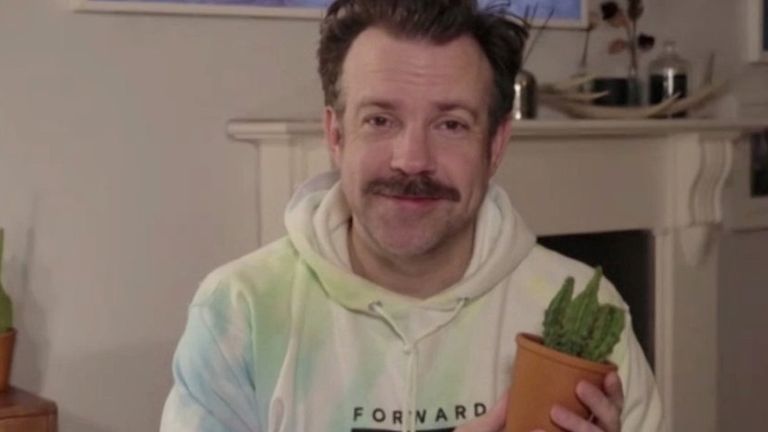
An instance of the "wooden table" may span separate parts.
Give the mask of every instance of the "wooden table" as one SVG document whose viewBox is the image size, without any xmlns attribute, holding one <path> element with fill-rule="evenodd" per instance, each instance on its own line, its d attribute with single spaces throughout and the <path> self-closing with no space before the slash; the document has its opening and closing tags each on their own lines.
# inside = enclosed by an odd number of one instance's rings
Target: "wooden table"
<svg viewBox="0 0 768 432">
<path fill-rule="evenodd" d="M 20 389 L 11 387 L 7 392 L 0 394 L 0 432 L 55 432 L 57 428 L 57 408 L 55 403 Z"/>
</svg>

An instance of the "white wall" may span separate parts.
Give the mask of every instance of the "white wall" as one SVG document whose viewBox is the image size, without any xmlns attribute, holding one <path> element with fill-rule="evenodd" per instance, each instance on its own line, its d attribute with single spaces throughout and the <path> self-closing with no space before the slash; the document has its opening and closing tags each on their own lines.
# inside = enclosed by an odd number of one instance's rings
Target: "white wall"
<svg viewBox="0 0 768 432">
<path fill-rule="evenodd" d="M 721 288 L 719 304 L 719 334 L 720 344 L 719 372 L 720 386 L 718 394 L 719 404 L 719 431 L 738 431 L 761 430 L 766 424 L 765 402 L 768 398 L 768 341 L 764 332 L 768 324 L 768 266 L 768 230 L 757 233 L 734 233 L 724 236 L 721 251 Z"/>
<path fill-rule="evenodd" d="M 12 383 L 43 394 L 59 403 L 62 432 L 156 431 L 162 403 L 170 384 L 170 359 L 185 319 L 185 309 L 201 277 L 213 267 L 255 248 L 254 148 L 228 140 L 224 133 L 225 122 L 232 117 L 307 116 L 318 112 L 320 97 L 313 78 L 313 43 L 316 23 L 218 19 L 75 14 L 54 0 L 6 0 L 0 3 L 0 223 L 6 230 L 8 243 L 4 281 L 16 302 L 20 336 Z"/>
<path fill-rule="evenodd" d="M 230 118 L 316 118 L 322 102 L 313 64 L 317 22 L 221 18 L 137 16 L 71 13 L 61 0 L 4 0 L 0 6 L 0 224 L 8 229 L 5 284 L 17 303 L 17 326 L 21 332 L 12 382 L 55 399 L 59 406 L 62 432 L 130 432 L 156 429 L 164 397 L 170 385 L 170 359 L 185 319 L 185 308 L 200 278 L 215 266 L 255 248 L 254 174 L 255 152 L 252 147 L 227 140 L 223 125 Z M 737 2 L 709 1 L 706 12 L 697 0 L 648 0 L 648 28 L 678 39 L 684 53 L 699 66 L 711 47 L 718 51 L 718 73 L 730 73 L 740 68 L 740 54 L 730 47 L 741 40 Z M 554 32 L 545 34 L 531 58 L 530 68 L 546 80 L 564 77 L 573 72 L 580 49 L 578 33 Z M 749 235 L 727 244 L 728 252 L 754 256 L 768 253 L 765 237 Z M 766 71 L 751 71 L 736 92 L 764 103 Z M 722 291 L 731 312 L 720 314 L 726 328 L 745 302 L 741 290 Z M 741 260 L 725 261 L 724 286 L 740 277 Z M 594 39 L 593 58 L 602 57 L 603 44 L 617 33 L 605 30 Z M 740 282 L 743 291 L 757 290 L 766 273 Z M 622 60 L 596 61 L 598 70 L 621 70 Z M 729 414 L 750 408 L 728 405 Z M 742 357 L 750 348 L 736 345 Z M 725 370 L 739 370 L 725 362 Z"/>
<path fill-rule="evenodd" d="M 764 402 L 768 397 L 768 340 L 763 333 L 768 324 L 768 230 L 753 232 L 724 232 L 720 237 L 719 259 L 720 263 L 718 310 L 717 323 L 719 336 L 718 405 L 718 432 L 764 430 L 766 420 Z M 656 0 L 658 8 L 652 12 L 663 23 L 655 30 L 659 34 L 668 34 L 679 41 L 681 51 L 701 70 L 710 52 L 716 52 L 717 75 L 734 77 L 732 91 L 738 101 L 738 113 L 743 116 L 768 116 L 768 65 L 744 65 L 748 10 L 747 3 L 752 0 Z"/>
</svg>

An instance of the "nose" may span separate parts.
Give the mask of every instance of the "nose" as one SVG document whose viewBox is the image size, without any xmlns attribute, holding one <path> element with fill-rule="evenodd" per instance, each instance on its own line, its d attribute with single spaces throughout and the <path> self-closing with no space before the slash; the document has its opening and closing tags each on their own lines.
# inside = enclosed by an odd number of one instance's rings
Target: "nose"
<svg viewBox="0 0 768 432">
<path fill-rule="evenodd" d="M 396 137 L 393 143 L 391 165 L 392 169 L 408 175 L 429 174 L 433 173 L 435 169 L 435 163 L 432 150 L 429 144 L 428 134 L 421 127 L 411 127 L 403 130 L 403 132 Z"/>
</svg>

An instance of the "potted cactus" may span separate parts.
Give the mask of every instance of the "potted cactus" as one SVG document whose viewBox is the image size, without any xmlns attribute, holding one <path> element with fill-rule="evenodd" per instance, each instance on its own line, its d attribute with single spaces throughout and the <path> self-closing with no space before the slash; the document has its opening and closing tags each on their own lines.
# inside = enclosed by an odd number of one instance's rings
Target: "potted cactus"
<svg viewBox="0 0 768 432">
<path fill-rule="evenodd" d="M 625 326 L 625 312 L 617 306 L 598 303 L 598 293 L 602 270 L 599 266 L 583 291 L 574 297 L 574 278 L 568 277 L 547 308 L 543 322 L 543 337 L 522 333 L 517 336 L 518 349 L 512 378 L 507 415 L 506 432 L 528 432 L 535 429 L 542 429 L 553 432 L 563 430 L 551 421 L 549 413 L 554 404 L 559 404 L 587 419 L 589 410 L 575 396 L 575 388 L 579 381 L 585 380 L 601 388 L 606 374 L 618 368 L 606 360 L 620 339 Z"/>
<path fill-rule="evenodd" d="M 16 331 L 13 325 L 13 308 L 12 303 L 2 284 L 2 264 L 3 256 L 4 234 L 3 229 L 0 227 L 0 392 L 5 392 L 8 388 L 11 365 L 14 349 Z"/>
</svg>

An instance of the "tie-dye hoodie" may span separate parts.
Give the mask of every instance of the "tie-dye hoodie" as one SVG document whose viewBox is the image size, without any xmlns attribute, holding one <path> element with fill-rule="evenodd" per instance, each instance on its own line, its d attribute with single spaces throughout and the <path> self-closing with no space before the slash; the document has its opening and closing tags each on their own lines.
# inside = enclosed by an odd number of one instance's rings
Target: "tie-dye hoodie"
<svg viewBox="0 0 768 432">
<path fill-rule="evenodd" d="M 205 279 L 190 306 L 187 327 L 179 343 L 173 362 L 174 385 L 164 407 L 161 432 L 242 432 L 447 431 L 487 411 L 510 385 L 509 372 L 516 352 L 515 335 L 522 331 L 540 333 L 544 310 L 566 276 L 573 275 L 579 288 L 592 276 L 591 268 L 535 244 L 535 239 L 499 187 L 491 186 L 479 213 L 473 255 L 463 279 L 433 297 L 422 300 L 396 294 L 351 273 L 345 241 L 350 214 L 335 178 L 324 174 L 308 182 L 296 194 L 286 209 L 285 222 L 289 236 L 216 270 Z M 661 408 L 653 377 L 632 330 L 628 328 L 610 358 L 618 366 L 625 394 L 622 432 L 654 432 L 660 429 Z M 614 288 L 606 281 L 600 288 L 600 300 L 627 308 Z"/>
</svg>

